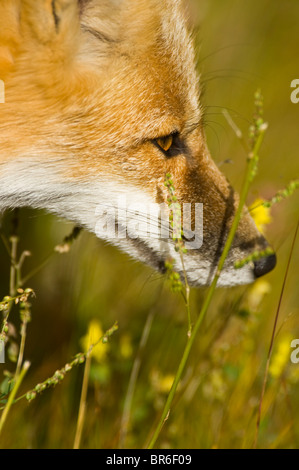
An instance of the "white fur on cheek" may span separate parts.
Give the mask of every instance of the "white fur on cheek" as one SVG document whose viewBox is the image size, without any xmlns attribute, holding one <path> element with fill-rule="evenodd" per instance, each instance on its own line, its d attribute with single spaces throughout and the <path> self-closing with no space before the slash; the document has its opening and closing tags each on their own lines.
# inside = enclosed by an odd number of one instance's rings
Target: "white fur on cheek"
<svg viewBox="0 0 299 470">
<path fill-rule="evenodd" d="M 182 274 L 182 268 L 180 256 L 175 250 L 173 241 L 159 238 L 160 227 L 150 208 L 155 204 L 154 197 L 140 189 L 128 184 L 113 182 L 103 179 L 84 181 L 66 180 L 59 175 L 59 164 L 53 160 L 40 166 L 38 159 L 33 159 L 29 162 L 22 159 L 14 162 L 0 165 L 0 212 L 7 208 L 28 206 L 49 211 L 83 226 L 108 242 L 120 248 L 131 256 L 157 268 L 159 264 L 169 258 L 175 260 L 175 268 Z M 205 253 L 205 247 L 204 242 L 202 247 L 192 253 L 187 252 L 184 256 L 184 264 L 190 284 L 197 286 L 209 284 L 213 276 L 212 265 Z M 223 287 L 249 283 L 254 280 L 252 269 L 246 266 L 240 270 L 235 270 L 230 264 L 221 274 L 218 285 Z M 111 228 L 101 232 L 107 221 L 107 214 L 115 214 Z M 115 228 L 114 223 L 119 231 L 123 231 L 123 236 L 112 232 Z M 120 207 L 124 208 L 125 212 L 120 211 Z M 135 227 L 137 235 L 133 234 Z M 130 232 L 129 238 L 125 232 Z"/>
</svg>

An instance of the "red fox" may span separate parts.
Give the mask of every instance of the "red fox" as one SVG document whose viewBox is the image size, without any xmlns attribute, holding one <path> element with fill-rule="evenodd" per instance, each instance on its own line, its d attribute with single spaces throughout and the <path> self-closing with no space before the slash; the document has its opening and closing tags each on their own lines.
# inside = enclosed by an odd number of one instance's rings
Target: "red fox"
<svg viewBox="0 0 299 470">
<path fill-rule="evenodd" d="M 184 9 L 181 0 L 4 0 L 0 2 L 0 77 L 5 88 L 5 103 L 0 104 L 0 211 L 15 207 L 28 206 L 45 209 L 70 220 L 108 240 L 135 258 L 163 271 L 166 259 L 174 258 L 176 270 L 183 275 L 183 268 L 172 238 L 159 236 L 158 229 L 166 225 L 165 217 L 153 209 L 167 204 L 168 191 L 164 183 L 167 172 L 172 175 L 178 204 L 198 205 L 199 242 L 184 254 L 184 263 L 189 283 L 196 286 L 208 285 L 212 280 L 239 198 L 211 158 L 206 143 L 200 92 L 200 82 L 196 71 L 194 48 L 186 23 Z M 230 286 L 249 283 L 274 268 L 276 261 L 274 254 L 236 270 L 234 262 L 246 257 L 256 250 L 265 250 L 268 246 L 246 209 L 242 218 L 230 252 L 218 282 L 218 286 Z M 196 211 L 192 209 L 182 229 L 196 234 Z M 150 234 L 145 226 L 149 221 L 151 225 Z"/>
</svg>

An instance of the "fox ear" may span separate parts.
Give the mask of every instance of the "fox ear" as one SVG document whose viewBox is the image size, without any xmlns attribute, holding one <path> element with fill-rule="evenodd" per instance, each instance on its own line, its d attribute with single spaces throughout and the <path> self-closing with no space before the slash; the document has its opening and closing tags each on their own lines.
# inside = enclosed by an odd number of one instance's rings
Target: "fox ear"
<svg viewBox="0 0 299 470">
<path fill-rule="evenodd" d="M 73 42 L 80 29 L 80 23 L 79 18 L 80 6 L 77 0 L 38 0 L 22 0 L 21 5 L 21 29 L 22 35 L 26 35 L 26 39 L 30 38 L 37 41 L 42 44 L 47 45 L 55 44 L 55 46 L 62 48 L 68 45 L 71 41 Z"/>
</svg>

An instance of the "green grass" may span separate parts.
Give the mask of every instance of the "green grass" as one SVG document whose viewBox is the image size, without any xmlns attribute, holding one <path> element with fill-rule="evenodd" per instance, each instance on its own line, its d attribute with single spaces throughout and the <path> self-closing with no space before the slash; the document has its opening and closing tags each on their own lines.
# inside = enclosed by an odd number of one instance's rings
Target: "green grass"
<svg viewBox="0 0 299 470">
<path fill-rule="evenodd" d="M 37 298 L 30 298 L 32 320 L 27 326 L 23 360 L 30 360 L 31 366 L 18 389 L 18 395 L 24 394 L 71 362 L 82 348 L 80 340 L 86 333 L 90 319 L 99 319 L 105 332 L 118 320 L 119 330 L 112 336 L 102 360 L 92 359 L 81 446 L 87 448 L 116 448 L 119 444 L 119 430 L 130 374 L 137 355 L 141 363 L 132 398 L 129 426 L 125 443 L 126 447 L 143 447 L 149 440 L 157 426 L 186 343 L 187 319 L 184 299 L 170 290 L 164 278 L 85 232 L 76 239 L 68 253 L 60 254 L 52 250 L 72 231 L 72 226 L 44 213 L 22 209 L 20 218 L 18 253 L 28 250 L 33 254 L 24 260 L 22 271 L 24 277 L 47 259 L 47 263 L 23 286 L 33 288 Z M 265 0 L 251 2 L 247 5 L 234 1 L 207 0 L 201 2 L 200 15 L 201 68 L 206 89 L 203 99 L 206 105 L 207 137 L 214 158 L 238 190 L 246 167 L 243 150 L 223 115 L 222 109 L 226 108 L 245 135 L 252 113 L 252 97 L 256 87 L 261 86 L 265 102 L 265 117 L 269 125 L 265 138 L 258 172 L 251 186 L 249 204 L 258 197 L 270 199 L 298 176 L 298 106 L 290 102 L 290 84 L 297 74 L 296 36 L 299 7 L 296 1 L 270 3 Z M 272 223 L 266 227 L 266 235 L 278 255 L 278 265 L 273 272 L 252 286 L 217 290 L 194 343 L 171 407 L 171 414 L 158 439 L 157 446 L 164 448 L 241 448 L 254 446 L 256 423 L 270 343 L 284 277 L 298 219 L 298 191 L 293 196 L 272 206 Z M 299 338 L 298 315 L 298 274 L 299 257 L 297 240 L 293 250 L 281 305 L 263 401 L 257 448 L 295 448 L 299 446 L 298 393 L 299 365 L 290 363 L 290 340 Z M 72 369 L 57 386 L 49 388 L 29 403 L 24 398 L 10 408 L 0 439 L 0 448 L 72 448 L 74 444 L 84 369 L 83 365 Z M 10 261 L 5 247 L 1 244 L 0 299 L 9 293 Z M 192 289 L 190 296 L 191 322 L 196 322 L 207 293 L 204 289 Z M 20 324 L 18 306 L 14 305 L 9 317 L 16 330 L 15 343 L 20 344 Z M 142 333 L 149 315 L 153 315 L 146 343 L 140 348 Z M 4 217 L 3 230 L 7 238 L 11 232 L 11 213 Z M 16 371 L 16 363 L 8 361 L 3 368 L 0 364 L 0 378 L 4 370 Z M 17 355 L 12 346 L 11 357 Z"/>
</svg>

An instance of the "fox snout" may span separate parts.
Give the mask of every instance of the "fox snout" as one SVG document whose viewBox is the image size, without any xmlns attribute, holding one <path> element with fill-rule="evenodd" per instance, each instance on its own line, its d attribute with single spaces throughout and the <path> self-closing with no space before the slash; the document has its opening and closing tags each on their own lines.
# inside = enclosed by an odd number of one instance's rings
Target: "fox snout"
<svg viewBox="0 0 299 470">
<path fill-rule="evenodd" d="M 198 200 L 202 205 L 201 220 L 196 219 L 195 211 L 190 212 L 189 219 L 182 216 L 182 229 L 185 241 L 189 239 L 189 234 L 185 232 L 185 226 L 192 227 L 191 233 L 192 237 L 196 231 L 201 235 L 201 246 L 186 243 L 187 252 L 184 256 L 184 265 L 180 262 L 180 257 L 173 248 L 168 246 L 164 256 L 175 259 L 177 269 L 183 277 L 185 269 L 190 284 L 197 286 L 210 284 L 217 270 L 218 264 L 239 203 L 239 197 L 212 160 L 205 145 L 193 148 L 194 153 L 192 155 L 192 142 L 189 143 L 189 156 L 195 165 L 180 161 L 179 170 L 176 170 L 177 163 L 172 162 L 169 170 L 173 175 L 173 185 L 176 189 L 175 196 L 181 207 L 185 206 L 188 201 L 192 207 Z M 257 228 L 247 208 L 245 207 L 234 239 L 218 281 L 218 286 L 224 287 L 250 283 L 271 271 L 276 266 L 276 256 L 266 240 Z M 193 137 L 195 142 L 204 142 L 204 135 L 199 131 Z M 164 203 L 168 197 L 167 190 L 164 190 Z M 261 257 L 253 257 L 255 253 L 260 253 Z M 184 185 L 181 184 L 183 174 Z M 243 263 L 244 259 L 249 261 Z"/>
</svg>

